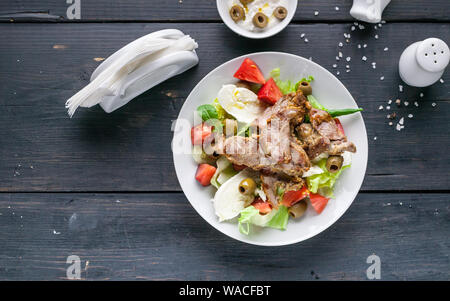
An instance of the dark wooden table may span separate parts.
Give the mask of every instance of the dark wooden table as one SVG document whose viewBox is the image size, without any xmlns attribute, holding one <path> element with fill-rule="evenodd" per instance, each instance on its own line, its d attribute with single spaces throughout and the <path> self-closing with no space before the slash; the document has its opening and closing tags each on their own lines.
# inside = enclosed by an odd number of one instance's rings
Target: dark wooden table
<svg viewBox="0 0 450 301">
<path fill-rule="evenodd" d="M 367 257 L 373 253 L 381 257 L 381 277 L 385 280 L 450 280 L 449 142 L 450 96 L 450 71 L 444 74 L 443 81 L 425 89 L 406 87 L 399 92 L 398 60 L 403 49 L 411 43 L 433 36 L 450 43 L 450 4 L 448 0 L 394 0 L 385 10 L 383 27 L 351 30 L 354 21 L 349 14 L 351 0 L 328 0 L 300 1 L 294 21 L 281 33 L 267 40 L 254 41 L 237 36 L 221 22 L 213 0 L 156 1 L 142 0 L 81 0 L 81 20 L 68 20 L 66 13 L 68 5 L 64 0 L 18 1 L 0 1 L 0 280 L 66 280 L 67 257 L 72 254 L 81 257 L 82 279 L 95 280 L 173 279 L 188 280 L 318 280 L 331 279 L 366 280 Z M 257 247 L 235 241 L 214 230 L 191 207 L 180 188 L 174 170 L 170 145 L 172 136 L 171 125 L 189 92 L 199 80 L 215 67 L 236 56 L 264 50 L 288 52 L 312 59 L 333 72 L 340 71 L 339 77 L 362 107 L 369 138 L 369 162 L 364 184 L 354 203 L 341 219 L 320 235 L 298 244 L 277 248 Z M 125 44 L 143 35 L 164 28 L 178 28 L 198 40 L 200 65 L 154 88 L 112 114 L 105 114 L 101 108 L 80 109 L 72 120 L 68 118 L 64 104 L 68 98 L 88 83 L 89 76 L 99 63 L 95 58 L 105 58 Z M 400 132 L 388 124 L 387 114 L 393 112 L 405 119 L 405 128 Z M 391 111 L 378 111 L 379 106 L 397 98 L 409 102 L 409 106 L 391 104 Z M 332 68 L 338 51 L 353 59 L 348 63 L 340 61 L 337 69 Z M 344 33 L 352 34 L 349 43 L 345 43 Z M 305 32 L 309 44 L 299 37 Z M 345 64 L 351 65 L 351 72 L 345 72 Z M 376 69 L 372 69 L 371 62 L 376 62 Z"/>
</svg>

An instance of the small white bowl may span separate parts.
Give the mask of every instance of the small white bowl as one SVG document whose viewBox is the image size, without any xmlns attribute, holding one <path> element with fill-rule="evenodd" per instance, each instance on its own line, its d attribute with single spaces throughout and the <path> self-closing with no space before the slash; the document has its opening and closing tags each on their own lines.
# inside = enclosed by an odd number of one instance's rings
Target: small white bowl
<svg viewBox="0 0 450 301">
<path fill-rule="evenodd" d="M 245 29 L 232 20 L 229 12 L 230 8 L 228 5 L 228 0 L 216 0 L 218 12 L 223 21 L 231 30 L 240 35 L 248 38 L 255 39 L 262 39 L 270 37 L 278 33 L 284 29 L 290 22 L 294 16 L 297 8 L 298 0 L 288 0 L 288 4 L 287 11 L 288 9 L 288 14 L 286 18 L 276 25 L 266 30 L 259 32 L 255 32 Z"/>
<path fill-rule="evenodd" d="M 212 186 L 206 187 L 201 186 L 195 179 L 197 165 L 192 157 L 188 152 L 191 148 L 190 142 L 191 126 L 193 126 L 196 108 L 200 105 L 211 102 L 216 96 L 222 85 L 237 82 L 233 75 L 246 57 L 253 59 L 266 77 L 275 68 L 280 68 L 282 80 L 289 79 L 294 81 L 310 75 L 314 77 L 312 84 L 314 95 L 322 105 L 331 109 L 346 108 L 358 108 L 357 104 L 345 86 L 332 74 L 324 68 L 312 61 L 292 54 L 276 52 L 263 52 L 250 54 L 230 60 L 213 70 L 199 82 L 189 95 L 179 113 L 178 120 L 182 126 L 174 128 L 173 146 L 177 146 L 178 142 L 187 141 L 187 152 L 174 151 L 173 156 L 176 173 L 181 187 L 187 198 L 196 211 L 210 224 L 218 230 L 228 236 L 246 243 L 264 246 L 280 246 L 300 242 L 316 235 L 328 228 L 342 216 L 352 203 L 358 193 L 364 179 L 368 156 L 368 144 L 367 135 L 363 119 L 360 113 L 339 117 L 348 139 L 356 144 L 357 152 L 352 157 L 352 166 L 344 171 L 337 181 L 334 191 L 335 198 L 331 199 L 324 210 L 319 216 L 309 205 L 304 217 L 298 220 L 290 219 L 286 230 L 282 231 L 275 229 L 252 226 L 250 235 L 246 236 L 239 232 L 237 219 L 227 222 L 220 222 L 215 213 L 212 199 L 216 190 Z"/>
</svg>

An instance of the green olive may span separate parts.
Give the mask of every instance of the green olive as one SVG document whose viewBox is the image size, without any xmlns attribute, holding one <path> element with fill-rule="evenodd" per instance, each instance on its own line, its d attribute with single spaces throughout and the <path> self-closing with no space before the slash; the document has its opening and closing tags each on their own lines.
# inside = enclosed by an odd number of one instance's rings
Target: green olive
<svg viewBox="0 0 450 301">
<path fill-rule="evenodd" d="M 298 89 L 298 90 L 302 91 L 302 92 L 305 96 L 313 94 L 312 93 L 312 88 L 309 82 L 305 81 L 303 81 L 299 84 Z"/>
<path fill-rule="evenodd" d="M 288 13 L 286 8 L 282 6 L 276 7 L 273 13 L 276 18 L 280 20 L 282 20 L 286 18 L 287 14 Z"/>
<path fill-rule="evenodd" d="M 267 26 L 268 24 L 269 19 L 268 18 L 264 13 L 259 12 L 255 14 L 253 18 L 253 22 L 254 26 L 258 27 L 259 28 L 263 28 Z"/>
<path fill-rule="evenodd" d="M 288 209 L 288 213 L 294 218 L 298 218 L 304 215 L 305 212 L 307 208 L 307 204 L 305 200 L 301 200 L 301 201 L 295 204 Z"/>
<path fill-rule="evenodd" d="M 235 5 L 231 7 L 230 11 L 230 15 L 232 19 L 236 22 L 237 22 L 244 19 L 245 15 L 244 9 L 240 6 L 239 5 Z"/>
<path fill-rule="evenodd" d="M 239 192 L 245 195 L 253 195 L 256 189 L 256 184 L 254 180 L 250 178 L 245 178 L 247 179 L 242 180 L 239 185 Z"/>
<path fill-rule="evenodd" d="M 249 4 L 255 0 L 240 0 L 240 3 L 245 6 L 248 4 Z"/>
<path fill-rule="evenodd" d="M 332 155 L 334 156 L 329 156 L 326 163 L 326 167 L 329 172 L 334 173 L 335 173 L 341 169 L 343 162 L 343 158 L 344 157 L 340 156 Z"/>
</svg>

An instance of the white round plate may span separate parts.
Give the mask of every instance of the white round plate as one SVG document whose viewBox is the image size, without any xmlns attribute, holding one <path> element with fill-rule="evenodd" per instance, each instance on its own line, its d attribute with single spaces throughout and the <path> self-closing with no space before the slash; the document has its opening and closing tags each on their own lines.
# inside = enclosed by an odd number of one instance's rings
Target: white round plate
<svg viewBox="0 0 450 301">
<path fill-rule="evenodd" d="M 257 32 L 250 31 L 240 26 L 233 21 L 229 13 L 230 9 L 229 5 L 228 0 L 217 0 L 216 2 L 218 11 L 220 16 L 223 21 L 231 30 L 240 35 L 248 38 L 255 39 L 261 39 L 270 37 L 278 33 L 284 29 L 290 22 L 294 16 L 297 8 L 298 0 L 288 0 L 288 4 L 287 11 L 288 9 L 288 14 L 286 18 L 276 25 L 263 31 Z"/>
<path fill-rule="evenodd" d="M 319 215 L 309 206 L 305 216 L 297 220 L 289 219 L 287 230 L 283 231 L 274 229 L 251 226 L 250 235 L 243 235 L 238 231 L 237 219 L 220 223 L 216 215 L 211 201 L 216 190 L 213 186 L 205 187 L 201 186 L 195 179 L 197 165 L 190 154 L 182 154 L 174 151 L 174 164 L 179 182 L 186 196 L 196 211 L 210 224 L 221 232 L 235 239 L 252 244 L 266 246 L 280 246 L 300 242 L 316 235 L 329 227 L 340 218 L 349 207 L 358 193 L 364 179 L 368 156 L 368 144 L 365 126 L 361 113 L 340 117 L 348 139 L 356 144 L 357 152 L 352 158 L 352 166 L 344 171 L 338 180 L 334 190 L 335 198 L 331 199 L 323 212 Z M 267 79 L 273 68 L 280 68 L 282 80 L 296 81 L 311 74 L 314 78 L 312 84 L 313 94 L 321 104 L 330 109 L 347 108 L 358 108 L 357 104 L 343 84 L 331 73 L 319 65 L 307 59 L 291 54 L 275 52 L 262 52 L 247 55 L 233 59 L 223 64 L 212 71 L 199 82 L 187 98 L 179 114 L 179 119 L 188 120 L 190 124 L 175 132 L 174 141 L 181 138 L 190 142 L 190 128 L 193 124 L 196 108 L 200 105 L 213 102 L 222 85 L 238 82 L 233 75 L 247 56 L 256 62 Z"/>
</svg>

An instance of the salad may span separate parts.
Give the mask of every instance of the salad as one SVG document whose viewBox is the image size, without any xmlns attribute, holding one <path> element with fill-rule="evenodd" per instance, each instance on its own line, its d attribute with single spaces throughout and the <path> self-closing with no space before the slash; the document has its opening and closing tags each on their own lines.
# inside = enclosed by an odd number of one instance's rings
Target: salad
<svg viewBox="0 0 450 301">
<path fill-rule="evenodd" d="M 268 78 L 264 76 L 256 63 L 247 57 L 233 76 L 239 80 L 232 84 L 223 85 L 216 97 L 211 103 L 198 106 L 196 114 L 199 121 L 191 130 L 191 136 L 194 160 L 199 164 L 194 178 L 203 186 L 213 186 L 217 189 L 212 200 L 215 212 L 220 222 L 237 220 L 240 233 L 247 235 L 251 232 L 251 225 L 286 230 L 289 218 L 300 219 L 310 205 L 320 215 L 333 197 L 333 189 L 342 172 L 351 166 L 351 154 L 356 152 L 356 146 L 347 139 L 343 126 L 337 117 L 362 111 L 362 109 L 345 109 L 335 110 L 324 108 L 313 95 L 311 83 L 314 79 L 312 75 L 297 81 L 281 80 L 280 69 L 273 69 Z"/>
</svg>

